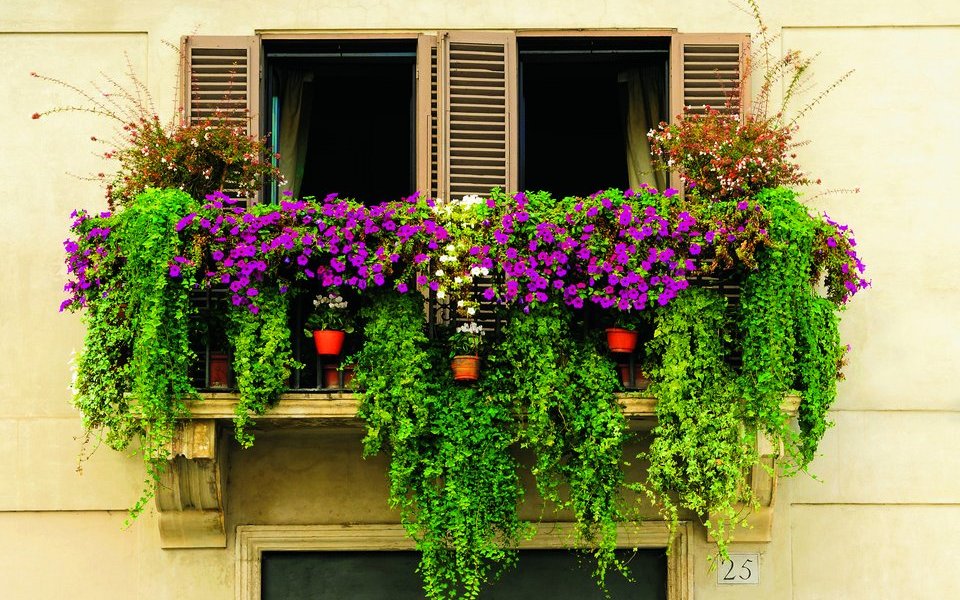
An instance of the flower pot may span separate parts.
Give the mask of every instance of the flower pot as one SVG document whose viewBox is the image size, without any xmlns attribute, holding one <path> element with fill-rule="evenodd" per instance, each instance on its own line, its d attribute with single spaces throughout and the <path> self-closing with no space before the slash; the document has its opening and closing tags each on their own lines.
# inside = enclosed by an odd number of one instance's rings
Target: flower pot
<svg viewBox="0 0 960 600">
<path fill-rule="evenodd" d="M 639 366 L 635 366 L 633 375 L 632 377 L 629 363 L 618 363 L 618 369 L 623 386 L 629 389 L 644 390 L 650 385 L 650 378 L 641 370 Z"/>
<path fill-rule="evenodd" d="M 335 365 L 327 365 L 323 367 L 323 382 L 325 388 L 340 388 L 340 377 L 338 369 Z"/>
<path fill-rule="evenodd" d="M 313 333 L 317 354 L 323 356 L 337 356 L 341 352 L 345 336 L 345 332 L 337 330 L 315 330 Z"/>
<path fill-rule="evenodd" d="M 463 355 L 459 356 L 454 356 L 452 360 L 451 365 L 455 381 L 475 381 L 479 378 L 480 364 L 480 360 L 478 356 Z"/>
<path fill-rule="evenodd" d="M 637 332 L 619 328 L 608 328 L 606 330 L 608 345 L 612 353 L 631 353 L 636 349 L 638 335 Z"/>
<path fill-rule="evenodd" d="M 212 389 L 224 389 L 228 387 L 229 367 L 229 359 L 227 354 L 222 352 L 211 352 L 209 358 L 209 368 L 208 387 Z"/>
</svg>

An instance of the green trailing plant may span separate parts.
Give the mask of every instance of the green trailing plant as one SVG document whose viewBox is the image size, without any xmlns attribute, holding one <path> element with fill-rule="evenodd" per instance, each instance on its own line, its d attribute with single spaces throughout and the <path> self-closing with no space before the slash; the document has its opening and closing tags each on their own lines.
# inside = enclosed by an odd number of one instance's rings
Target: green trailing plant
<svg viewBox="0 0 960 600">
<path fill-rule="evenodd" d="M 814 288 L 823 278 L 840 277 L 844 274 L 818 250 L 819 239 L 833 232 L 833 226 L 827 221 L 812 217 L 791 190 L 766 190 L 757 197 L 757 203 L 770 213 L 770 245 L 758 254 L 758 269 L 747 276 L 743 284 L 740 321 L 743 364 L 741 381 L 745 396 L 750 403 L 751 415 L 770 434 L 778 438 L 787 435 L 789 455 L 800 468 L 810 463 L 828 423 L 826 412 L 836 395 L 836 382 L 844 352 L 839 336 L 836 306 L 846 298 L 830 292 L 825 299 Z M 785 417 L 780 407 L 783 396 L 791 389 L 799 390 L 803 399 L 800 406 L 800 438 L 788 434 Z M 866 286 L 866 282 L 858 279 L 857 286 Z"/>
<path fill-rule="evenodd" d="M 503 333 L 504 338 L 492 357 L 493 369 L 487 383 L 497 389 L 500 396 L 511 397 L 519 424 L 520 446 L 532 449 L 535 458 L 532 470 L 540 496 L 560 510 L 571 509 L 576 522 L 578 541 L 590 548 L 597 562 L 594 574 L 601 588 L 610 568 L 623 570 L 614 553 L 617 546 L 617 525 L 625 520 L 622 501 L 623 471 L 622 446 L 626 436 L 626 419 L 615 397 L 618 381 L 613 363 L 598 350 L 594 340 L 578 340 L 573 330 L 572 311 L 557 302 L 535 306 L 527 313 L 515 309 L 509 317 Z"/>
<path fill-rule="evenodd" d="M 652 366 L 650 391 L 657 397 L 657 424 L 653 430 L 649 451 L 641 455 L 649 464 L 646 480 L 634 486 L 653 501 L 674 529 L 681 509 L 689 510 L 700 516 L 716 538 L 720 554 L 725 556 L 730 526 L 737 523 L 741 504 L 751 504 L 753 500 L 746 476 L 757 459 L 748 412 L 732 369 L 727 363 L 731 342 L 726 299 L 715 291 L 692 288 L 656 314 L 653 340 L 645 347 Z"/>
<path fill-rule="evenodd" d="M 235 438 L 245 448 L 253 445 L 253 437 L 246 429 L 252 424 L 250 414 L 261 414 L 276 402 L 285 389 L 292 369 L 300 366 L 291 355 L 291 332 L 289 324 L 289 297 L 280 293 L 278 289 L 265 286 L 260 291 L 258 298 L 259 311 L 253 312 L 244 306 L 231 306 L 227 312 L 229 324 L 228 338 L 233 349 L 233 365 L 239 398 L 235 411 Z"/>
<path fill-rule="evenodd" d="M 81 224 L 74 229 L 87 234 L 69 244 L 86 246 L 87 256 L 98 255 L 101 260 L 76 267 L 86 271 L 84 303 L 89 309 L 87 336 L 84 350 L 79 359 L 74 403 L 83 411 L 87 429 L 106 429 L 106 439 L 112 447 L 123 448 L 136 436 L 149 473 L 143 495 L 131 510 L 132 517 L 139 513 L 152 496 L 153 486 L 164 470 L 177 421 L 189 415 L 185 402 L 197 397 L 187 372 L 195 357 L 190 345 L 190 322 L 194 315 L 190 300 L 198 258 L 195 251 L 178 236 L 174 228 L 181 215 L 196 209 L 196 202 L 182 191 L 150 189 L 139 195 L 135 204 L 114 215 L 103 213 L 97 220 L 78 214 Z"/>
<path fill-rule="evenodd" d="M 390 503 L 400 510 L 402 521 L 421 553 L 420 570 L 428 598 L 477 598 L 483 585 L 516 560 L 515 547 L 527 528 L 517 517 L 517 507 L 523 495 L 515 460 L 510 449 L 517 439 L 510 398 L 488 393 L 487 388 L 456 387 L 445 364 L 445 353 L 431 346 L 426 338 L 422 304 L 414 296 L 378 295 L 364 311 L 366 344 L 353 359 L 356 364 L 356 385 L 363 390 L 359 414 L 368 424 L 364 445 L 366 455 L 384 451 L 390 455 Z"/>
</svg>

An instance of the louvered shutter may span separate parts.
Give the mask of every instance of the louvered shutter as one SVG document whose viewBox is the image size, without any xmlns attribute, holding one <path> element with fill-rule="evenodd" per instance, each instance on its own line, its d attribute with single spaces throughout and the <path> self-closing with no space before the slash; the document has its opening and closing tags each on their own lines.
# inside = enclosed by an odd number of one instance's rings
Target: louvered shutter
<svg viewBox="0 0 960 600">
<path fill-rule="evenodd" d="M 749 54 L 749 34 L 676 34 L 672 37 L 670 68 L 670 122 L 675 121 L 678 116 L 687 113 L 703 114 L 707 105 L 724 112 L 738 111 L 742 114 L 749 108 L 750 90 L 747 74 L 744 70 L 744 63 Z M 670 186 L 678 189 L 683 188 L 678 173 L 670 172 Z"/>
<path fill-rule="evenodd" d="M 725 112 L 743 112 L 749 105 L 749 89 L 743 67 L 744 59 L 749 55 L 749 34 L 676 34 L 673 39 L 671 50 L 671 120 L 683 112 L 704 113 L 706 105 Z"/>
<path fill-rule="evenodd" d="M 190 125 L 210 120 L 244 127 L 247 133 L 259 135 L 260 77 L 260 39 L 255 36 L 185 36 L 182 43 L 183 63 L 182 82 L 184 118 Z M 231 195 L 236 195 L 236 191 L 228 188 L 223 191 Z"/>
<path fill-rule="evenodd" d="M 517 187 L 517 136 L 516 53 L 515 35 L 511 32 L 472 32 L 460 31 L 443 34 L 438 57 L 437 76 L 440 112 L 437 159 L 437 177 L 439 181 L 439 196 L 445 198 L 458 198 L 468 194 L 487 195 L 493 186 L 514 192 Z"/>
<path fill-rule="evenodd" d="M 416 124 L 417 136 L 417 189 L 423 194 L 433 197 L 439 197 L 439 134 L 439 111 L 438 52 L 437 36 L 431 35 L 422 35 L 418 35 L 417 59 L 417 120 Z"/>
</svg>

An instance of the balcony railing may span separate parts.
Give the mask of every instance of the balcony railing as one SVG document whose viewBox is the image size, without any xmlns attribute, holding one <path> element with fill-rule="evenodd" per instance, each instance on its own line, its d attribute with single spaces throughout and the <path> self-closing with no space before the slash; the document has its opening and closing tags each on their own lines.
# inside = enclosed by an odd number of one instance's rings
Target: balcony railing
<svg viewBox="0 0 960 600">
<path fill-rule="evenodd" d="M 203 393 L 228 392 L 236 388 L 231 366 L 232 358 L 226 333 L 227 324 L 223 314 L 228 305 L 229 293 L 224 290 L 214 290 L 194 294 L 193 301 L 198 312 L 192 343 L 198 360 L 190 374 L 195 387 Z M 302 294 L 293 299 L 290 313 L 291 347 L 293 356 L 303 367 L 292 372 L 288 385 L 291 393 L 304 394 L 351 390 L 352 368 L 341 363 L 358 349 L 362 335 L 358 332 L 347 336 L 343 350 L 339 357 L 318 356 L 312 340 L 303 334 L 304 324 L 313 308 L 312 295 Z M 433 338 L 440 336 L 443 329 L 456 328 L 464 321 L 448 303 L 438 300 L 432 292 L 425 300 L 428 337 Z M 641 369 L 642 345 L 633 353 L 611 355 L 616 362 L 622 385 L 627 392 L 643 391 L 650 382 Z M 692 284 L 720 291 L 728 299 L 731 315 L 739 310 L 740 281 L 701 277 Z M 493 303 L 483 301 L 473 320 L 482 325 L 487 332 L 487 340 L 495 339 L 504 323 L 502 315 Z M 598 313 L 588 308 L 583 310 L 579 325 L 585 333 L 605 326 Z M 482 297 L 483 289 L 492 284 L 490 280 L 475 283 L 476 297 Z M 729 359 L 732 366 L 739 368 L 741 356 L 734 354 Z"/>
</svg>

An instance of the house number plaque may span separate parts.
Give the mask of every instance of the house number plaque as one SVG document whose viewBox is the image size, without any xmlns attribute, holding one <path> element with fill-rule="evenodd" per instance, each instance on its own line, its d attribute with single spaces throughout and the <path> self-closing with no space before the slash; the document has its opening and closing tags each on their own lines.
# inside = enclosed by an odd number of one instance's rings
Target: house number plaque
<svg viewBox="0 0 960 600">
<path fill-rule="evenodd" d="M 755 553 L 729 553 L 729 560 L 720 561 L 717 571 L 717 578 L 718 584 L 726 585 L 749 584 L 759 584 L 759 554 Z"/>
</svg>

